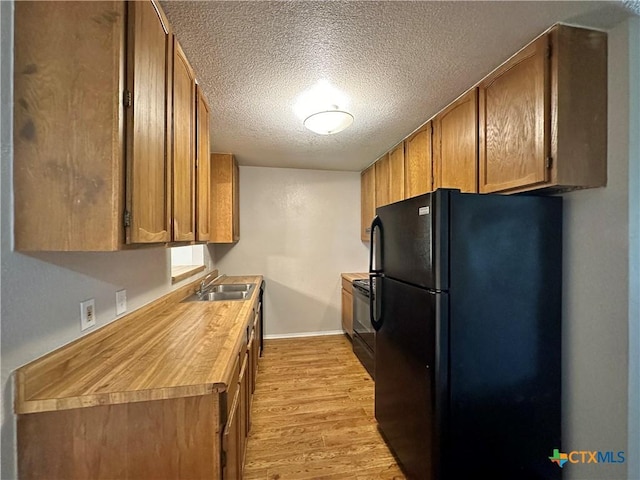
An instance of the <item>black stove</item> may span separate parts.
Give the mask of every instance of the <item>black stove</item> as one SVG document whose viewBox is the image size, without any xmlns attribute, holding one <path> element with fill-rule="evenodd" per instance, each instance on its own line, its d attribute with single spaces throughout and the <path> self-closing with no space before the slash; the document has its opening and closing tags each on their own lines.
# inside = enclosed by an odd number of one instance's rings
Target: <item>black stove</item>
<svg viewBox="0 0 640 480">
<path fill-rule="evenodd" d="M 369 279 L 359 279 L 352 282 L 353 288 L 353 351 L 373 379 L 374 377 L 375 363 L 375 332 L 370 320 L 370 299 L 372 295 Z M 373 294 L 375 296 L 375 289 Z"/>
</svg>

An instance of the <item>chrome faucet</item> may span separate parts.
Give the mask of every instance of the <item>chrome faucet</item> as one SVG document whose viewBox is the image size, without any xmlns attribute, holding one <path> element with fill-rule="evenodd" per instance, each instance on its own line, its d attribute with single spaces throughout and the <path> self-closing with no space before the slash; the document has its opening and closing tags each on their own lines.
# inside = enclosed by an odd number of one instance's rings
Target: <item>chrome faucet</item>
<svg viewBox="0 0 640 480">
<path fill-rule="evenodd" d="M 212 280 L 207 282 L 207 280 L 214 274 L 210 273 L 203 278 L 198 289 L 197 289 L 195 293 L 199 296 L 197 297 L 202 297 L 208 288 L 219 279 L 226 277 L 226 275 L 224 274 L 219 275 Z"/>
</svg>

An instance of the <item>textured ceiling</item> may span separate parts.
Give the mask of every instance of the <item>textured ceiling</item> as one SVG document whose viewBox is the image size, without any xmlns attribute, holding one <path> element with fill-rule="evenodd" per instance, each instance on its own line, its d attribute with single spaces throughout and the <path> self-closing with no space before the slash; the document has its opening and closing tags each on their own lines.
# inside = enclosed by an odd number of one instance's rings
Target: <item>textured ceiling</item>
<svg viewBox="0 0 640 480">
<path fill-rule="evenodd" d="M 608 29 L 639 9 L 637 2 L 496 1 L 492 2 L 432 1 L 289 1 L 277 2 L 255 1 L 164 1 L 162 5 L 209 101 L 212 113 L 212 151 L 233 152 L 241 165 L 344 170 L 361 170 L 401 140 L 536 36 L 557 22 Z M 321 136 L 306 130 L 293 110 L 298 95 L 324 78 L 349 97 L 349 110 L 356 119 L 350 128 L 335 135 Z"/>
</svg>

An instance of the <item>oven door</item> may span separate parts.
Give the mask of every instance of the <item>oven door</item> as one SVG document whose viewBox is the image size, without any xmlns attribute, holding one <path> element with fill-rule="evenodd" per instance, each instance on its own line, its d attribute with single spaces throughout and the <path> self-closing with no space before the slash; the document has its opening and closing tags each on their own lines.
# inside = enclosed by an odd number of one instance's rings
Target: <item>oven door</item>
<svg viewBox="0 0 640 480">
<path fill-rule="evenodd" d="M 375 332 L 370 321 L 369 308 L 369 292 L 355 285 L 353 286 L 353 351 L 373 379 L 374 377 L 375 361 Z"/>
</svg>

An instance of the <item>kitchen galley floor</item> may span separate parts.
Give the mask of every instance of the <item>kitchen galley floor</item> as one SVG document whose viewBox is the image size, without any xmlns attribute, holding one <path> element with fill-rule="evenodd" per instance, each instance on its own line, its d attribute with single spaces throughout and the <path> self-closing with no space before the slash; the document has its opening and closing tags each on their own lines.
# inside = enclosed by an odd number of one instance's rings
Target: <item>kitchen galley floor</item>
<svg viewBox="0 0 640 480">
<path fill-rule="evenodd" d="M 264 353 L 260 360 L 252 409 L 251 429 L 247 447 L 244 480 L 350 479 L 363 480 L 385 479 L 401 480 L 405 478 L 377 429 L 374 413 L 374 384 L 353 353 L 350 342 L 344 335 L 265 340 Z"/>
</svg>

